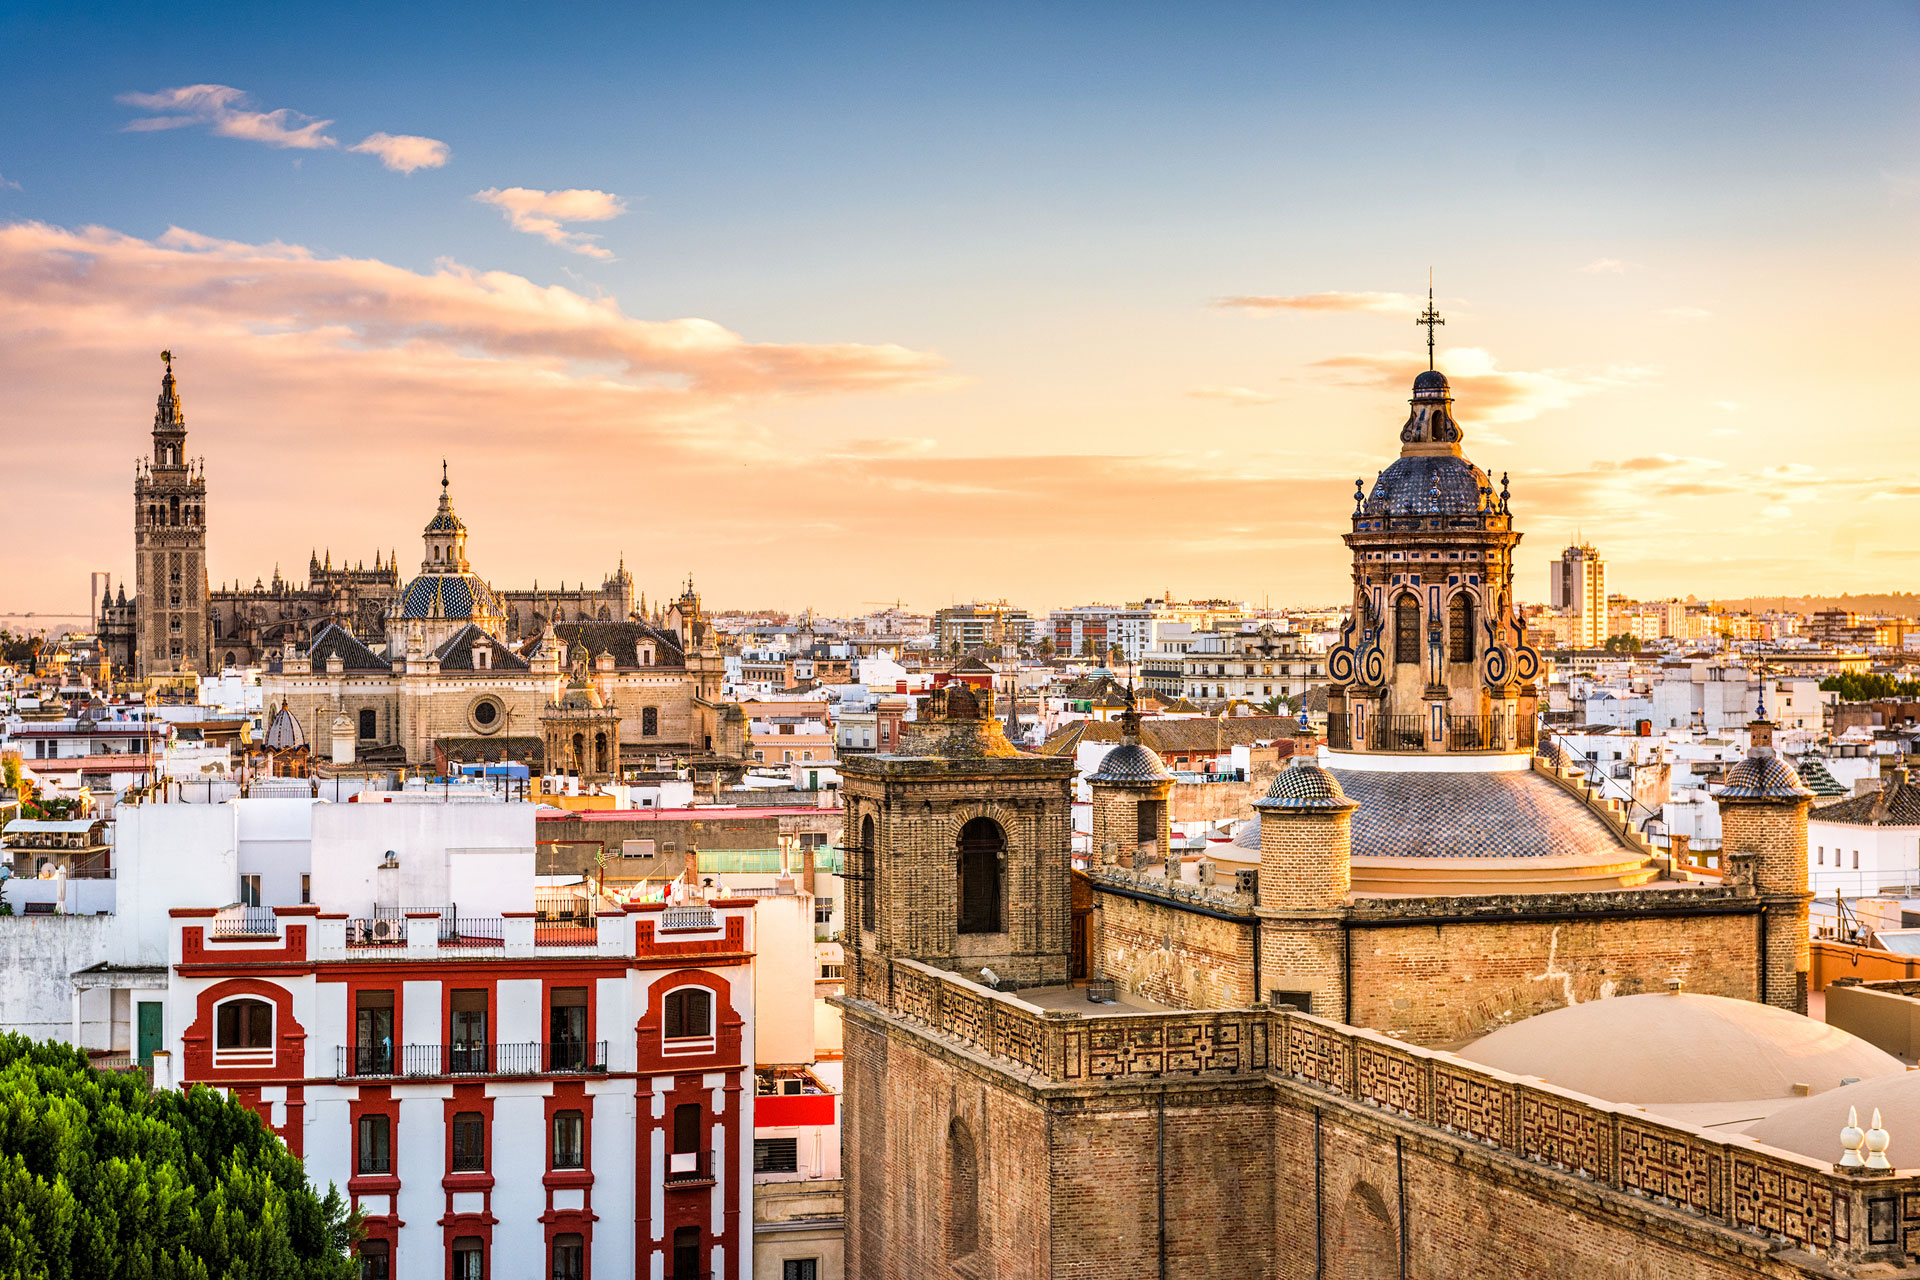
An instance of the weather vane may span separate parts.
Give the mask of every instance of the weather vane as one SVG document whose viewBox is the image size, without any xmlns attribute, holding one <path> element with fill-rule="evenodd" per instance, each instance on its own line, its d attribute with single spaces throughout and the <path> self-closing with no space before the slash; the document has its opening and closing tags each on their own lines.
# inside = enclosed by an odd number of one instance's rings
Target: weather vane
<svg viewBox="0 0 1920 1280">
<path fill-rule="evenodd" d="M 168 372 L 171 372 L 171 366 L 172 354 L 170 349 L 162 351 L 161 357 L 166 366 Z"/>
<path fill-rule="evenodd" d="M 1430 272 L 1429 297 L 1427 310 L 1416 320 L 1416 324 L 1427 326 L 1427 343 L 1429 350 L 1429 370 L 1434 369 L 1435 326 L 1444 325 L 1445 321 L 1434 308 L 1434 301 L 1431 269 Z"/>
</svg>

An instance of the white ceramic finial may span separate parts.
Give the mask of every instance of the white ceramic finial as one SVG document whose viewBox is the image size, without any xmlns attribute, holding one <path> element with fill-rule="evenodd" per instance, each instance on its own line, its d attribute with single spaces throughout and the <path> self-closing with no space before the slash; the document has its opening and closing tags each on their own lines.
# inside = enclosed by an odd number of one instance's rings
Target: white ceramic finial
<svg viewBox="0 0 1920 1280">
<path fill-rule="evenodd" d="M 1864 1160 L 1861 1154 L 1861 1149 L 1865 1135 L 1858 1125 L 1857 1108 L 1850 1106 L 1847 1124 L 1840 1132 L 1840 1141 L 1844 1152 L 1839 1162 L 1840 1168 L 1854 1169 L 1864 1167 Z"/>
<path fill-rule="evenodd" d="M 1868 1153 L 1864 1166 L 1869 1169 L 1892 1169 L 1886 1154 L 1890 1141 L 1889 1133 L 1883 1128 L 1880 1111 L 1876 1108 L 1873 1114 L 1872 1123 L 1864 1138 L 1864 1145 Z"/>
</svg>

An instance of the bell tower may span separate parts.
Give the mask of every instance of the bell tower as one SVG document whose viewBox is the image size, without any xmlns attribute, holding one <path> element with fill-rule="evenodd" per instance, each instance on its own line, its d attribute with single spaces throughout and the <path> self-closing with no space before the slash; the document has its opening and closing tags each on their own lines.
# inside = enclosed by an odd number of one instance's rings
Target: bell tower
<svg viewBox="0 0 1920 1280">
<path fill-rule="evenodd" d="M 852 755 L 841 761 L 850 898 L 848 919 L 853 998 L 887 1001 L 892 960 L 911 959 L 980 981 L 982 969 L 1021 986 L 1067 981 L 1071 930 L 1070 860 L 1073 759 L 1023 754 L 1008 741 L 992 710 L 993 691 L 953 682 L 937 688 L 921 703 L 918 720 L 905 723 L 898 753 Z"/>
<path fill-rule="evenodd" d="M 170 351 L 160 353 L 165 367 L 153 426 L 151 456 L 137 464 L 134 497 L 136 612 L 134 667 L 139 676 L 166 670 L 205 671 L 208 628 L 204 465 L 185 454 L 186 428 Z"/>
</svg>

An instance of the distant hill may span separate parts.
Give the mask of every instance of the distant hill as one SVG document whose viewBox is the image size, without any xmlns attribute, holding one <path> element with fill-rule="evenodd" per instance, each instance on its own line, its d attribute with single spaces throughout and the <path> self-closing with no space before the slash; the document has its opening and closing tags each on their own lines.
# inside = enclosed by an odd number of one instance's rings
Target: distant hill
<svg viewBox="0 0 1920 1280">
<path fill-rule="evenodd" d="M 1715 598 L 1713 603 L 1725 612 L 1784 610 L 1810 614 L 1821 610 L 1838 609 L 1864 614 L 1889 614 L 1899 616 L 1914 616 L 1920 613 L 1920 592 L 1892 592 L 1882 593 L 1845 594 L 1837 596 L 1774 596 L 1731 598 Z"/>
</svg>

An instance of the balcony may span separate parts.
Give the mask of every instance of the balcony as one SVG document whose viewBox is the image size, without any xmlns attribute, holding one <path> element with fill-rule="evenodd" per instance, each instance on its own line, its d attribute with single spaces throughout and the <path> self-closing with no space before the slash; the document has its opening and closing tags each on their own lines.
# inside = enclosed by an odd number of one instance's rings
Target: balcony
<svg viewBox="0 0 1920 1280">
<path fill-rule="evenodd" d="M 705 1150 L 697 1152 L 669 1154 L 666 1158 L 667 1164 L 665 1183 L 668 1187 L 682 1188 L 713 1185 L 716 1180 L 714 1171 L 718 1162 L 714 1151 Z"/>
<path fill-rule="evenodd" d="M 275 938 L 279 937 L 279 927 L 274 909 L 270 907 L 246 906 L 231 906 L 220 909 L 215 915 L 209 936 L 216 939 Z"/>
<path fill-rule="evenodd" d="M 703 904 L 667 907 L 662 913 L 659 928 L 662 932 L 678 930 L 706 930 L 719 928 L 719 921 L 713 907 Z"/>
<path fill-rule="evenodd" d="M 474 1076 L 548 1076 L 604 1073 L 608 1068 L 608 1041 L 590 1041 L 381 1045 L 336 1047 L 336 1078 L 432 1078 Z"/>
</svg>

